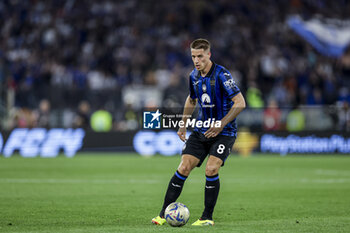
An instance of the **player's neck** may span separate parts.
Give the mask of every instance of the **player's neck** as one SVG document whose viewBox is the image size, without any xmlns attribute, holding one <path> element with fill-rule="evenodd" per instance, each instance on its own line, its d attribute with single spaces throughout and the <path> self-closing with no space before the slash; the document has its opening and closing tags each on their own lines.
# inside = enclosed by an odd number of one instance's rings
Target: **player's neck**
<svg viewBox="0 0 350 233">
<path fill-rule="evenodd" d="M 209 63 L 203 71 L 200 71 L 202 77 L 204 77 L 208 74 L 212 67 L 213 63 L 210 59 L 210 62 Z"/>
</svg>

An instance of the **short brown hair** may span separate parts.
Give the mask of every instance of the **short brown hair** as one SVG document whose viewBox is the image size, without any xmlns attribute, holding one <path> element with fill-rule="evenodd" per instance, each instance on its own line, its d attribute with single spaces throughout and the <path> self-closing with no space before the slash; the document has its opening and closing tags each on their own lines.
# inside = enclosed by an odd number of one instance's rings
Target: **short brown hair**
<svg viewBox="0 0 350 233">
<path fill-rule="evenodd" d="M 205 39 L 200 38 L 195 40 L 191 43 L 191 46 L 190 44 L 191 49 L 203 49 L 205 50 L 210 49 L 210 43 L 209 41 Z"/>
</svg>

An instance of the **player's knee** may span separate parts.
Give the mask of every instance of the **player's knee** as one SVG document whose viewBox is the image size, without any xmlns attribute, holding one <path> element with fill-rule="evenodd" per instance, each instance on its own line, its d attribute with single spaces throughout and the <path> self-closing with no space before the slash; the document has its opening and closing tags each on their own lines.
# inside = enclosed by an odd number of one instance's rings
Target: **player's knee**
<svg viewBox="0 0 350 233">
<path fill-rule="evenodd" d="M 181 164 L 178 168 L 178 170 L 182 175 L 187 176 L 189 175 L 192 169 L 190 165 L 188 164 Z"/>
<path fill-rule="evenodd" d="M 208 165 L 206 166 L 206 170 L 205 172 L 207 176 L 213 176 L 217 174 L 218 174 L 219 170 L 219 167 L 218 167 L 214 165 Z"/>
</svg>

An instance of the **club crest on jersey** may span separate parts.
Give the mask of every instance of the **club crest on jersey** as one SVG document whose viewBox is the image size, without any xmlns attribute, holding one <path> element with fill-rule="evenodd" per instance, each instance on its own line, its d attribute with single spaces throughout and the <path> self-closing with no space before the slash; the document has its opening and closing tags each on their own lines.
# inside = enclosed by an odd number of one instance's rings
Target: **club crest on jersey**
<svg viewBox="0 0 350 233">
<path fill-rule="evenodd" d="M 206 92 L 207 90 L 207 88 L 206 83 L 205 85 L 203 82 L 202 87 L 203 92 Z"/>
</svg>

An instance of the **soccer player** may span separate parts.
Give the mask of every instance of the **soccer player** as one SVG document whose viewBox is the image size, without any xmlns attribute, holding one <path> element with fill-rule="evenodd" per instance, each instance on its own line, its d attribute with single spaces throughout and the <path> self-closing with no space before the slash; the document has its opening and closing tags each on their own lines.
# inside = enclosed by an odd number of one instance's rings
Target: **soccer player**
<svg viewBox="0 0 350 233">
<path fill-rule="evenodd" d="M 182 121 L 186 122 L 193 112 L 198 101 L 199 105 L 199 110 L 197 121 L 214 120 L 218 120 L 222 126 L 212 125 L 208 128 L 200 127 L 196 127 L 186 142 L 186 127 L 180 128 L 177 133 L 181 140 L 185 142 L 181 160 L 177 170 L 171 179 L 168 186 L 163 205 L 159 215 L 152 219 L 152 223 L 159 225 L 163 225 L 166 221 L 164 217 L 164 213 L 167 206 L 171 203 L 176 201 L 182 190 L 184 183 L 192 170 L 197 166 L 198 168 L 209 154 L 205 171 L 206 176 L 204 210 L 200 219 L 193 223 L 194 226 L 198 226 L 215 225 L 212 216 L 219 192 L 220 187 L 219 176 L 219 170 L 224 164 L 236 139 L 237 129 L 235 119 L 238 115 L 245 107 L 245 102 L 244 98 L 228 70 L 212 61 L 211 60 L 210 42 L 205 39 L 196 39 L 191 44 L 191 54 L 195 69 L 190 73 L 189 84 L 190 93 L 185 102 Z"/>
</svg>

